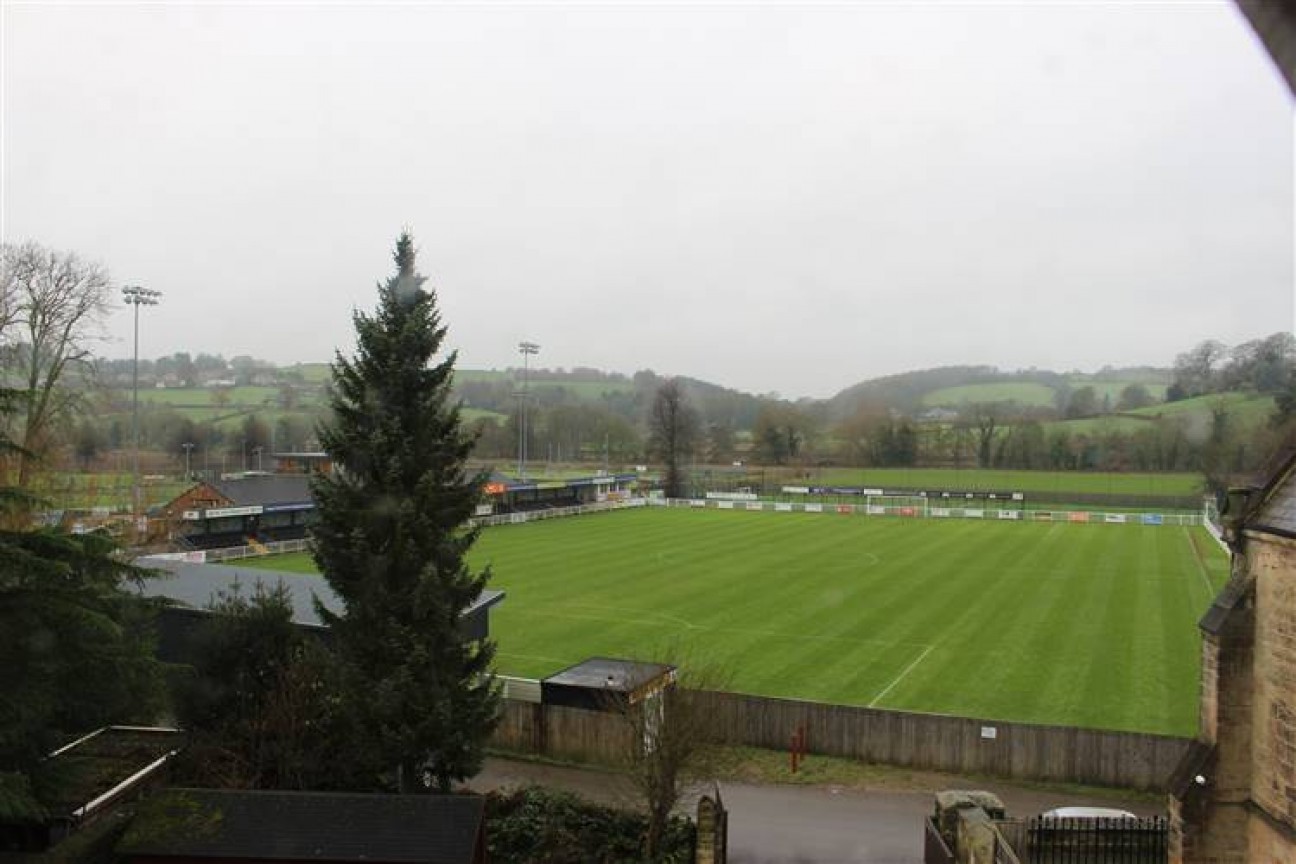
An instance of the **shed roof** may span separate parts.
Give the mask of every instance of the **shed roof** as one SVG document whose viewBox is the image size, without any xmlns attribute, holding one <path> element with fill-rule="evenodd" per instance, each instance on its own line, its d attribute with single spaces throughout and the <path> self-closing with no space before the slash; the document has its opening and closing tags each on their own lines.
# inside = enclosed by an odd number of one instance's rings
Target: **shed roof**
<svg viewBox="0 0 1296 864">
<path fill-rule="evenodd" d="M 125 855 L 206 858 L 418 864 L 466 864 L 473 862 L 485 811 L 482 797 L 466 795 L 384 795 L 347 793 L 219 790 L 173 788 L 146 801 L 116 850 Z"/>
<path fill-rule="evenodd" d="M 586 660 L 558 672 L 542 680 L 543 684 L 584 688 L 616 692 L 631 692 L 674 671 L 675 667 L 667 664 L 643 662 L 612 658 L 597 657 Z"/>
<path fill-rule="evenodd" d="M 139 560 L 140 565 L 161 571 L 159 576 L 145 580 L 140 590 L 146 596 L 167 598 L 181 605 L 197 608 L 205 608 L 218 593 L 239 591 L 250 593 L 258 583 L 271 587 L 281 583 L 291 596 L 294 623 L 310 626 L 324 626 L 314 604 L 316 598 L 330 611 L 341 614 L 345 608 L 343 602 L 324 579 L 317 575 L 223 565 L 193 563 L 152 557 Z M 482 608 L 489 608 L 504 599 L 504 591 L 484 590 L 475 602 L 464 611 L 465 617 Z"/>
</svg>

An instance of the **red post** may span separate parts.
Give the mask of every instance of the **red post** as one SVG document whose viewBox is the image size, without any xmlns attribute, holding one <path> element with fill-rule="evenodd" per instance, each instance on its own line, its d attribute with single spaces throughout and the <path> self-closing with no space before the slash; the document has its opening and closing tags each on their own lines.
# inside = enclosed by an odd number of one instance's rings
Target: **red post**
<svg viewBox="0 0 1296 864">
<path fill-rule="evenodd" d="M 798 761 L 797 738 L 796 734 L 791 735 L 790 758 L 790 767 L 791 773 L 796 774 L 798 767 Z"/>
</svg>

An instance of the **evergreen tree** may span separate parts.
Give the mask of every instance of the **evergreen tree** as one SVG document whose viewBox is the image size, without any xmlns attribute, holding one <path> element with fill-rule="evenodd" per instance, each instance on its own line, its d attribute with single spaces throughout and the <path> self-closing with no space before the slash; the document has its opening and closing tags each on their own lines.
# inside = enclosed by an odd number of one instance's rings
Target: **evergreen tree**
<svg viewBox="0 0 1296 864">
<path fill-rule="evenodd" d="M 374 773 L 396 769 L 400 791 L 417 791 L 425 771 L 441 791 L 480 769 L 483 744 L 496 722 L 499 695 L 489 676 L 494 643 L 468 641 L 460 630 L 460 614 L 480 596 L 490 572 L 471 573 L 464 559 L 478 532 L 465 526 L 480 498 L 482 478 L 468 476 L 465 465 L 474 440 L 462 430 L 459 406 L 450 397 L 454 352 L 433 364 L 445 336 L 434 293 L 423 289 L 424 278 L 416 274 L 413 238 L 405 232 L 396 245 L 397 275 L 379 287 L 379 306 L 373 315 L 356 312 L 357 350 L 352 360 L 339 355 L 332 367 L 331 420 L 320 428 L 320 442 L 339 468 L 335 474 L 315 477 L 313 487 L 319 520 L 314 530 L 314 559 L 347 608 L 341 616 L 319 609 L 334 634 L 336 648 L 350 671 L 351 699 L 366 739 L 355 750 Z"/>
<path fill-rule="evenodd" d="M 151 625 L 155 606 L 130 589 L 144 574 L 118 557 L 112 540 L 95 534 L 73 535 L 58 529 L 30 527 L 35 499 L 22 487 L 0 485 L 0 635 L 0 761 L 0 821 L 20 822 L 43 819 L 47 802 L 58 799 L 68 778 L 44 758 L 54 747 L 108 723 L 152 723 L 162 708 L 162 670 L 154 655 Z M 13 390 L 0 389 L 0 458 L 22 449 L 4 432 L 3 422 L 17 400 Z"/>
</svg>

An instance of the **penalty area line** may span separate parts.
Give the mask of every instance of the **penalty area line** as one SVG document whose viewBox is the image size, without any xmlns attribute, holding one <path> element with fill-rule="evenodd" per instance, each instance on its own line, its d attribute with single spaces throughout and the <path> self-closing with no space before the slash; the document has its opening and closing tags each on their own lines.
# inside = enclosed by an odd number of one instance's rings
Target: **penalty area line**
<svg viewBox="0 0 1296 864">
<path fill-rule="evenodd" d="M 915 668 L 921 663 L 936 646 L 932 644 L 926 647 L 923 652 L 893 679 L 882 691 L 877 694 L 867 707 L 874 707 L 898 684 Z"/>
</svg>

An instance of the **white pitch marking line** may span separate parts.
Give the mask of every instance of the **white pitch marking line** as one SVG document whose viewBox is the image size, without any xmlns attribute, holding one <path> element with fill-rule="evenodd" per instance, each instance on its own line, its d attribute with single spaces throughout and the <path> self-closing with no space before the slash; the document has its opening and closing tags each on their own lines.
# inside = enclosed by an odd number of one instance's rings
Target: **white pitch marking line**
<svg viewBox="0 0 1296 864">
<path fill-rule="evenodd" d="M 877 694 L 867 707 L 873 707 L 882 699 L 902 680 L 917 666 L 921 663 L 936 646 L 931 644 L 893 680 L 888 685 L 884 690 Z"/>
<path fill-rule="evenodd" d="M 1186 541 L 1190 547 L 1198 571 L 1205 585 L 1207 593 L 1208 599 L 1214 597 L 1216 592 L 1211 584 L 1203 561 L 1201 555 L 1189 534 L 1185 531 L 1184 535 Z"/>
</svg>

